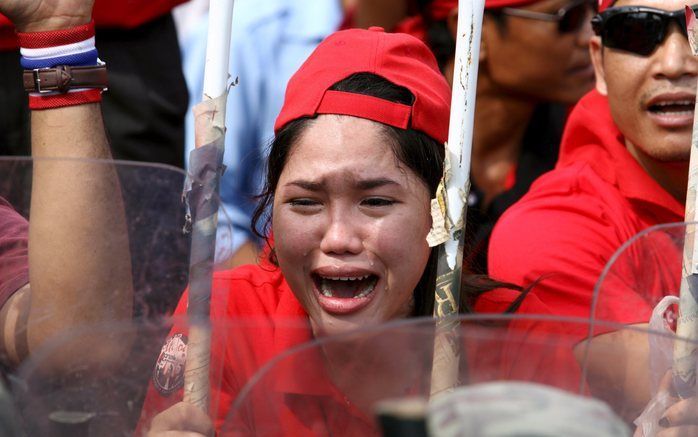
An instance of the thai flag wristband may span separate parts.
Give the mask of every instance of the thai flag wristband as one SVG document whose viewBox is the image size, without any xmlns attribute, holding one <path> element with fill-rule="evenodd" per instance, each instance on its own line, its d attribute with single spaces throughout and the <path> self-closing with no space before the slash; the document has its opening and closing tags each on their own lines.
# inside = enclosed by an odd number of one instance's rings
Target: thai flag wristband
<svg viewBox="0 0 698 437">
<path fill-rule="evenodd" d="M 17 33 L 20 47 L 21 65 L 25 69 L 24 78 L 25 87 L 29 93 L 29 106 L 32 110 L 56 108 L 97 102 L 101 101 L 101 91 L 106 88 L 106 67 L 99 59 L 95 44 L 95 32 L 94 21 L 84 25 L 62 30 L 26 33 Z"/>
</svg>

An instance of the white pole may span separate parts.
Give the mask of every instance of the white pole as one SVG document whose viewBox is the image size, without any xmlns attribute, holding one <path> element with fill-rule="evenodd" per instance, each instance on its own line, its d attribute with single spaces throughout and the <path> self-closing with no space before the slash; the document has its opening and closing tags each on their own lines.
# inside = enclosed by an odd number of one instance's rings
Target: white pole
<svg viewBox="0 0 698 437">
<path fill-rule="evenodd" d="M 209 20 L 203 90 L 203 99 L 213 99 L 220 96 L 226 91 L 228 84 L 230 50 L 234 0 L 210 0 Z"/>
<path fill-rule="evenodd" d="M 217 222 L 219 184 L 225 143 L 225 113 L 227 94 L 232 23 L 234 0 L 210 0 L 209 21 L 203 90 L 203 101 L 194 108 L 195 124 L 195 149 L 191 152 L 188 185 L 185 190 L 192 218 L 192 246 L 190 260 L 188 314 L 190 325 L 184 379 L 184 400 L 207 411 L 209 406 L 209 383 L 211 340 L 210 303 Z M 212 175 L 211 168 L 216 170 Z"/>
<path fill-rule="evenodd" d="M 484 9 L 484 0 L 459 0 L 458 31 L 456 46 L 456 57 L 454 69 L 449 133 L 446 152 L 450 163 L 451 177 L 446 182 L 448 213 L 450 221 L 455 225 L 450 228 L 451 238 L 445 243 L 449 268 L 454 269 L 456 265 L 456 255 L 458 248 L 458 239 L 454 234 L 459 228 L 464 230 L 465 210 L 469 188 L 469 183 L 477 82 L 482 24 Z"/>
<path fill-rule="evenodd" d="M 438 205 L 445 204 L 444 216 L 433 220 L 440 223 L 441 231 L 434 234 L 441 236 L 444 245 L 439 248 L 434 303 L 434 315 L 438 320 L 435 340 L 431 387 L 432 396 L 449 391 L 458 385 L 460 347 L 458 336 L 459 323 L 451 318 L 457 315 L 459 310 L 463 251 L 465 232 L 465 218 L 468 193 L 478 70 L 482 23 L 484 11 L 484 0 L 459 0 L 458 30 L 454 71 L 449 133 L 442 183 L 446 192 L 437 192 Z M 437 209 L 432 204 L 432 214 Z"/>
</svg>

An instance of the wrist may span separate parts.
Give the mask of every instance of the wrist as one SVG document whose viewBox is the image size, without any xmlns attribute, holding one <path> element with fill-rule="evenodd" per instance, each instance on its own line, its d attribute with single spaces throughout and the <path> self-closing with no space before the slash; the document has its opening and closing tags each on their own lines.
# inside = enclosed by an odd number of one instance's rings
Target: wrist
<svg viewBox="0 0 698 437">
<path fill-rule="evenodd" d="M 50 31 L 32 32 L 18 32 L 22 65 L 25 70 L 24 75 L 25 88 L 29 93 L 29 105 L 32 110 L 57 108 L 97 102 L 101 101 L 101 92 L 107 86 L 106 67 L 98 58 L 94 36 L 94 22 L 72 27 L 72 28 Z"/>
</svg>

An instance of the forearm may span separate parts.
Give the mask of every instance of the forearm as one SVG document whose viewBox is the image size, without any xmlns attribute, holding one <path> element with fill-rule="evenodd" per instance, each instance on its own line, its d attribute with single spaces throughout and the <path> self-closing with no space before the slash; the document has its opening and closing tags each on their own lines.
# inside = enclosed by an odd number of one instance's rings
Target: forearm
<svg viewBox="0 0 698 437">
<path fill-rule="evenodd" d="M 133 296 L 128 236 L 117 174 L 112 164 L 90 161 L 110 157 L 99 104 L 87 104 L 50 110 L 32 111 L 32 149 L 34 158 L 29 247 L 31 302 L 27 333 L 30 352 L 55 333 L 85 324 L 131 318 Z M 88 341 L 82 345 L 86 347 L 92 343 Z M 72 158 L 58 160 L 50 158 Z"/>
<path fill-rule="evenodd" d="M 590 390 L 595 396 L 608 402 L 621 417 L 630 423 L 642 412 L 651 397 L 650 388 L 649 341 L 646 333 L 630 329 L 598 335 L 588 342 L 584 342 L 575 347 L 575 355 L 580 365 L 586 365 L 587 371 L 587 380 Z M 646 328 L 648 325 L 634 325 L 639 328 Z M 587 344 L 589 345 L 588 357 L 585 353 Z"/>
</svg>

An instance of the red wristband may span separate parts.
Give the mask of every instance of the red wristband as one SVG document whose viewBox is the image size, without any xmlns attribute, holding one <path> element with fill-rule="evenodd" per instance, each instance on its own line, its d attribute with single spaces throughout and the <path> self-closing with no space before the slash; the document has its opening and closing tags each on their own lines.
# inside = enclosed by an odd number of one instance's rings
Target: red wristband
<svg viewBox="0 0 698 437">
<path fill-rule="evenodd" d="M 21 33 L 23 32 L 17 32 L 18 39 L 20 47 L 30 49 L 51 47 L 76 43 L 86 40 L 95 36 L 95 30 L 94 21 L 90 21 L 89 23 L 71 28 L 49 31 Z"/>
<path fill-rule="evenodd" d="M 90 90 L 75 91 L 66 93 L 54 94 L 35 94 L 33 93 L 29 95 L 29 108 L 33 110 L 52 109 L 70 106 L 101 102 L 101 90 L 97 89 L 88 89 Z"/>
</svg>

